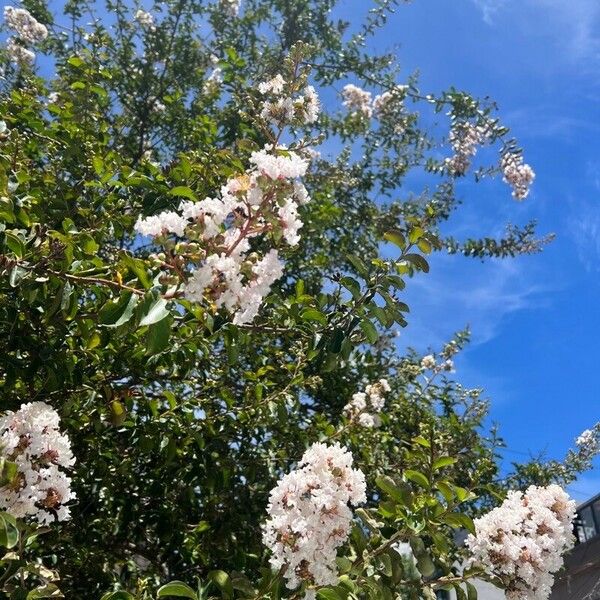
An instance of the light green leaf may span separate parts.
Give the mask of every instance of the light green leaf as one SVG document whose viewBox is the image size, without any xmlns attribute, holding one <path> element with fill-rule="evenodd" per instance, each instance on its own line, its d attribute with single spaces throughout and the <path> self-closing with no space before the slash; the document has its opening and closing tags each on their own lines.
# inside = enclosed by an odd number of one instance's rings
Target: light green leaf
<svg viewBox="0 0 600 600">
<path fill-rule="evenodd" d="M 192 588 L 183 582 L 179 581 L 174 581 L 160 587 L 157 594 L 157 598 L 172 597 L 179 597 L 188 598 L 193 600 L 197 600 L 197 594 Z"/>
</svg>

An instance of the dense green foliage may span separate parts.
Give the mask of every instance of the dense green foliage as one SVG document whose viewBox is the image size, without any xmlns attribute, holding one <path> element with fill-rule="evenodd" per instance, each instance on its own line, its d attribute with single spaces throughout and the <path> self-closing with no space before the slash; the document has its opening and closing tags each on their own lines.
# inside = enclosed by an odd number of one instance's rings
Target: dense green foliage
<svg viewBox="0 0 600 600">
<path fill-rule="evenodd" d="M 444 373 L 425 379 L 417 354 L 397 355 L 394 327 L 410 325 L 409 307 L 402 302 L 402 289 L 428 271 L 427 254 L 440 251 L 479 257 L 506 257 L 541 249 L 531 224 L 509 230 L 505 240 L 446 238 L 443 223 L 460 207 L 440 153 L 450 152 L 426 125 L 436 110 L 448 124 L 464 120 L 493 122 L 490 142 L 503 151 L 517 147 L 494 116 L 494 107 L 457 90 L 425 97 L 415 79 L 400 81 L 394 56 L 370 54 L 368 44 L 396 2 L 378 0 L 360 27 L 336 20 L 333 0 L 245 0 L 239 17 L 228 16 L 221 5 L 197 0 L 168 0 L 153 7 L 157 27 L 145 30 L 133 17 L 136 8 L 124 2 L 68 0 L 61 15 L 51 15 L 41 0 L 22 3 L 51 31 L 38 52 L 38 72 L 7 62 L 0 100 L 0 114 L 5 123 L 0 146 L 0 332 L 2 409 L 17 409 L 21 403 L 43 399 L 58 410 L 78 461 L 72 475 L 77 497 L 71 521 L 54 526 L 19 551 L 30 566 L 38 560 L 61 576 L 58 585 L 67 598 L 99 598 L 108 591 L 125 590 L 144 599 L 170 580 L 213 582 L 205 593 L 234 597 L 276 597 L 285 590 L 269 568 L 260 533 L 270 489 L 314 441 L 338 440 L 349 448 L 368 481 L 369 503 L 340 564 L 347 587 L 321 592 L 323 598 L 388 597 L 397 589 L 410 598 L 427 597 L 450 580 L 460 548 L 453 543 L 453 529 L 470 528 L 470 516 L 503 494 L 495 451 L 502 442 L 481 427 L 488 407 L 477 390 L 466 390 Z M 178 206 L 182 198 L 203 199 L 248 166 L 249 155 L 270 140 L 261 121 L 256 83 L 299 69 L 319 90 L 325 108 L 315 126 L 299 132 L 323 147 L 304 181 L 313 200 L 301 210 L 302 242 L 284 253 L 287 268 L 252 324 L 235 326 L 225 312 L 169 294 L 151 246 L 132 231 L 138 217 Z M 334 91 L 351 81 L 380 93 L 407 82 L 404 103 L 378 121 L 347 113 Z M 356 391 L 384 376 L 392 387 L 380 429 L 364 429 L 346 421 L 342 408 Z M 401 188 L 408 172 L 426 172 L 433 184 L 418 197 L 407 197 Z M 390 537 L 411 541 L 419 570 L 412 572 L 391 549 Z M 544 472 L 545 482 L 574 476 L 553 466 Z M 33 589 L 41 578 L 31 575 L 19 585 L 11 589 Z M 521 468 L 519 484 L 533 481 L 536 469 Z M 206 82 L 215 65 L 222 69 L 223 83 Z M 477 176 L 493 175 L 498 169 L 485 167 Z M 455 341 L 460 348 L 468 338 L 461 333 Z"/>
</svg>

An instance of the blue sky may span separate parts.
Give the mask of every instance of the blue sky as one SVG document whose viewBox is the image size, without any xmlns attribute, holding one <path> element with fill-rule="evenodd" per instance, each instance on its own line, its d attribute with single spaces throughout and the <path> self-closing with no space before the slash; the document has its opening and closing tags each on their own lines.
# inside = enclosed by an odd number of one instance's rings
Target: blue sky
<svg viewBox="0 0 600 600">
<path fill-rule="evenodd" d="M 419 69 L 421 89 L 434 93 L 452 85 L 481 97 L 489 95 L 499 104 L 500 116 L 520 142 L 537 175 L 531 196 L 523 203 L 512 201 L 509 190 L 499 181 L 485 181 L 478 186 L 465 181 L 458 189 L 466 204 L 449 225 L 448 231 L 461 236 L 499 234 L 507 221 L 522 225 L 533 217 L 539 221 L 539 233 L 555 232 L 556 240 L 540 255 L 483 263 L 443 255 L 433 260 L 431 274 L 414 280 L 407 288 L 412 313 L 409 328 L 403 332 L 403 341 L 420 349 L 438 345 L 467 323 L 472 327 L 473 343 L 458 360 L 456 377 L 464 384 L 485 389 L 492 402 L 492 415 L 508 445 L 507 461 L 544 451 L 552 458 L 562 457 L 577 435 L 600 419 L 600 388 L 596 371 L 600 363 L 600 76 L 600 1 L 592 0 L 418 0 L 399 7 L 374 45 L 383 50 L 399 44 L 398 59 L 407 74 Z M 599 468 L 585 474 L 569 491 L 579 501 L 600 491 Z M 346 0 L 342 12 L 348 19 L 357 6 Z"/>
</svg>

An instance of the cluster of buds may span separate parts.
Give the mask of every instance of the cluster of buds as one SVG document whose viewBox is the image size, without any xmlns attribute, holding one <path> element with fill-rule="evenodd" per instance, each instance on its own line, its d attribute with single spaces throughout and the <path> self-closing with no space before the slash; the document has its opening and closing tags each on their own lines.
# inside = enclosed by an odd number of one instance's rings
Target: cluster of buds
<svg viewBox="0 0 600 600">
<path fill-rule="evenodd" d="M 68 437 L 59 431 L 60 422 L 58 414 L 50 406 L 43 402 L 32 402 L 21 406 L 17 412 L 7 412 L 0 420 L 0 447 L 3 458 L 16 467 L 14 476 L 0 489 L 0 508 L 18 518 L 30 517 L 43 524 L 64 520 L 70 517 L 69 508 L 65 504 L 76 497 L 70 488 L 71 479 L 65 475 L 63 470 L 73 466 L 75 460 Z"/>
<path fill-rule="evenodd" d="M 364 427 L 371 428 L 375 428 L 381 426 L 381 419 L 379 415 L 383 409 L 385 404 L 385 394 L 391 391 L 388 381 L 382 378 L 376 383 L 367 385 L 364 392 L 358 392 L 353 395 L 351 401 L 346 404 L 344 408 L 344 413 L 350 420 L 355 422 Z"/>
<path fill-rule="evenodd" d="M 260 116 L 267 122 L 281 128 L 290 125 L 312 124 L 317 120 L 320 108 L 320 103 L 314 87 L 310 85 L 306 86 L 300 93 L 295 93 L 294 84 L 287 83 L 282 75 L 278 74 L 269 81 L 261 83 L 258 87 L 259 92 L 268 99 L 264 101 Z"/>
</svg>

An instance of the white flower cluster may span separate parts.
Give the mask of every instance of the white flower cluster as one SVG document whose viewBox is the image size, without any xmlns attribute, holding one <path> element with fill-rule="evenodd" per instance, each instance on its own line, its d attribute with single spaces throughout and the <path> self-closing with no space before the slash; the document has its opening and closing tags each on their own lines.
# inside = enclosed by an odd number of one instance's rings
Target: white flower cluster
<svg viewBox="0 0 600 600">
<path fill-rule="evenodd" d="M 388 381 L 382 378 L 374 384 L 367 385 L 364 392 L 358 392 L 353 395 L 351 401 L 345 405 L 344 410 L 345 415 L 351 420 L 355 421 L 363 427 L 374 428 L 381 426 L 381 419 L 379 415 L 385 404 L 385 394 L 391 391 Z"/>
<path fill-rule="evenodd" d="M 449 141 L 455 154 L 452 157 L 445 160 L 446 167 L 451 174 L 456 175 L 464 175 L 467 171 L 473 158 L 477 152 L 479 146 L 485 143 L 488 137 L 488 129 L 483 125 L 478 125 L 468 122 L 457 122 L 452 125 L 449 137 Z"/>
<path fill-rule="evenodd" d="M 522 154 L 507 152 L 502 156 L 500 166 L 504 177 L 504 181 L 513 188 L 513 197 L 518 200 L 524 200 L 529 194 L 531 184 L 535 178 L 535 174 L 530 165 L 524 163 Z"/>
<path fill-rule="evenodd" d="M 353 84 L 346 84 L 342 91 L 343 105 L 350 111 L 351 115 L 361 115 L 369 119 L 374 115 L 380 117 L 385 115 L 389 110 L 391 106 L 401 103 L 409 86 L 403 85 L 397 85 L 393 90 L 384 92 L 373 99 L 371 93 Z"/>
<path fill-rule="evenodd" d="M 306 188 L 297 180 L 307 171 L 308 159 L 283 146 L 275 147 L 268 145 L 250 155 L 251 168 L 245 173 L 231 179 L 222 187 L 220 195 L 197 202 L 183 201 L 177 211 L 166 211 L 156 215 L 138 219 L 135 229 L 139 234 L 159 238 L 159 243 L 169 243 L 169 233 L 199 244 L 192 257 L 182 257 L 183 262 L 195 267 L 184 286 L 184 296 L 190 300 L 198 302 L 209 300 L 218 308 L 222 307 L 234 314 L 234 324 L 244 324 L 253 320 L 272 284 L 282 276 L 283 270 L 277 250 L 271 249 L 261 258 L 256 252 L 250 253 L 250 239 L 269 232 L 276 240 L 281 238 L 290 246 L 296 245 L 300 239 L 299 230 L 303 226 L 298 214 L 298 206 L 310 201 Z M 270 90 L 280 88 L 276 78 L 268 84 Z"/>
<path fill-rule="evenodd" d="M 145 29 L 149 31 L 153 31 L 156 29 L 153 15 L 150 13 L 139 8 L 135 15 L 135 20 Z"/>
<path fill-rule="evenodd" d="M 434 355 L 430 354 L 423 357 L 420 364 L 423 370 L 430 370 L 437 373 L 444 371 L 449 372 L 453 371 L 454 365 L 453 361 L 449 358 L 447 358 L 438 364 Z"/>
<path fill-rule="evenodd" d="M 383 116 L 389 111 L 392 106 L 397 106 L 404 98 L 408 89 L 408 85 L 398 85 L 391 91 L 387 91 L 375 97 L 373 101 L 373 113 L 377 116 Z"/>
<path fill-rule="evenodd" d="M 6 49 L 11 61 L 17 64 L 32 64 L 35 58 L 35 53 L 24 46 L 28 44 L 32 45 L 41 42 L 47 38 L 48 34 L 47 28 L 36 20 L 26 9 L 4 6 L 4 19 L 6 26 L 15 32 L 16 37 L 8 37 Z"/>
<path fill-rule="evenodd" d="M 233 17 L 237 17 L 239 13 L 241 4 L 241 0 L 220 0 L 220 8 L 224 10 L 227 15 Z"/>
<path fill-rule="evenodd" d="M 288 588 L 293 589 L 303 581 L 315 586 L 335 585 L 337 581 L 336 560 L 337 548 L 345 542 L 350 532 L 353 514 L 348 504 L 355 506 L 366 501 L 366 484 L 362 471 L 352 468 L 352 455 L 337 443 L 331 446 L 316 442 L 305 453 L 295 471 L 285 475 L 271 492 L 268 508 L 269 518 L 264 528 L 263 541 L 273 554 L 270 561 L 274 569 L 286 568 L 285 574 Z"/>
<path fill-rule="evenodd" d="M 269 81 L 259 84 L 258 89 L 262 95 L 269 95 L 271 99 L 264 102 L 261 114 L 262 119 L 281 127 L 294 123 L 301 124 L 311 124 L 317 120 L 320 108 L 319 100 L 315 88 L 309 85 L 303 90 L 301 95 L 294 97 L 284 94 L 286 83 L 282 75 L 278 74 Z"/>
<path fill-rule="evenodd" d="M 353 84 L 346 84 L 342 90 L 343 104 L 350 112 L 353 115 L 362 115 L 368 118 L 372 116 L 373 112 L 372 101 L 372 94 L 369 92 Z"/>
<path fill-rule="evenodd" d="M 59 426 L 60 422 L 58 414 L 46 403 L 38 401 L 22 405 L 17 412 L 7 412 L 0 420 L 0 451 L 5 459 L 16 464 L 17 473 L 13 480 L 0 489 L 0 508 L 18 518 L 31 517 L 43 524 L 70 519 L 70 510 L 65 504 L 76 497 L 70 488 L 71 481 L 61 469 L 71 467 L 75 461 L 68 436 L 60 433 Z"/>
<path fill-rule="evenodd" d="M 482 564 L 487 572 L 501 578 L 507 590 L 507 598 L 515 600 L 542 600 L 549 597 L 553 581 L 553 575 L 562 565 L 562 554 L 573 545 L 572 523 L 575 516 L 575 503 L 557 484 L 546 487 L 530 486 L 525 493 L 511 490 L 503 504 L 475 521 L 476 534 L 468 536 L 466 543 L 472 554 L 472 561 Z"/>
<path fill-rule="evenodd" d="M 576 444 L 578 448 L 579 453 L 585 457 L 593 458 L 597 454 L 600 452 L 600 423 L 593 428 L 583 431 L 576 440 Z"/>
<path fill-rule="evenodd" d="M 207 78 L 204 83 L 203 90 L 205 94 L 210 94 L 214 93 L 218 91 L 223 81 L 223 77 L 222 68 L 215 65 Z"/>
</svg>

